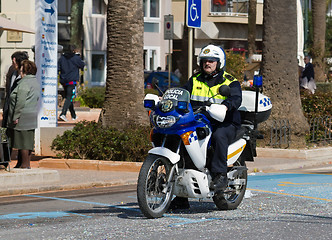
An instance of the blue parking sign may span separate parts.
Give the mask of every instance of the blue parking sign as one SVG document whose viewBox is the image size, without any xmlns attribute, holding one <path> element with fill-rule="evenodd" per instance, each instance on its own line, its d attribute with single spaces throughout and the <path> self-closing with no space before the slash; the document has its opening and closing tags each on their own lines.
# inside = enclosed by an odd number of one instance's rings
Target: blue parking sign
<svg viewBox="0 0 332 240">
<path fill-rule="evenodd" d="M 186 23 L 188 27 L 196 28 L 200 28 L 201 26 L 201 0 L 186 0 L 187 4 L 186 9 L 186 15 L 187 15 L 186 19 Z"/>
</svg>

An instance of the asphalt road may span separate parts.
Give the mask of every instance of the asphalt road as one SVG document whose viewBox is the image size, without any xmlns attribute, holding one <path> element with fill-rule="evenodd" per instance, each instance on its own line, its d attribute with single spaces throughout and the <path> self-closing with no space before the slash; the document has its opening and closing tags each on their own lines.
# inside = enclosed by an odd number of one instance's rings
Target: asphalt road
<svg viewBox="0 0 332 240">
<path fill-rule="evenodd" d="M 245 198 L 237 210 L 229 211 L 218 211 L 213 202 L 209 200 L 199 201 L 190 199 L 191 209 L 180 212 L 167 213 L 160 219 L 146 219 L 140 212 L 137 205 L 135 186 L 115 187 L 28 195 L 5 197 L 0 198 L 0 239 L 169 239 L 250 239 L 332 239 L 332 172 L 328 169 L 302 169 L 294 173 L 257 173 L 249 176 L 247 193 Z"/>
</svg>

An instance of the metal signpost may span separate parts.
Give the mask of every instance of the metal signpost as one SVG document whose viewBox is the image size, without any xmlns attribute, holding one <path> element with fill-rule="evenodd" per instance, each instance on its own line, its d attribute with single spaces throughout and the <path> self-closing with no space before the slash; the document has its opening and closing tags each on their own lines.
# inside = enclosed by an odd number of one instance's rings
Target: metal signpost
<svg viewBox="0 0 332 240">
<path fill-rule="evenodd" d="M 187 3 L 186 10 L 186 23 L 189 29 L 188 30 L 188 76 L 189 78 L 192 74 L 193 46 L 193 28 L 201 28 L 201 0 L 187 0 L 186 3 Z"/>
<path fill-rule="evenodd" d="M 172 65 L 171 40 L 173 40 L 174 19 L 173 15 L 164 15 L 164 38 L 165 40 L 169 40 L 169 44 L 168 63 L 168 84 L 169 84 L 168 88 L 170 88 L 171 84 L 171 67 Z"/>
</svg>

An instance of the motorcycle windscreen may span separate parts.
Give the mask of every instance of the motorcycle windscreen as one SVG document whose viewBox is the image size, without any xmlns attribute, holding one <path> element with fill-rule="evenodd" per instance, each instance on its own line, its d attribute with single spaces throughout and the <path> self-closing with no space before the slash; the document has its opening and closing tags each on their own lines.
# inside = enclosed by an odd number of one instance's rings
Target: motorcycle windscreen
<svg viewBox="0 0 332 240">
<path fill-rule="evenodd" d="M 180 103 L 185 103 L 188 105 L 190 101 L 190 94 L 187 90 L 180 88 L 170 88 L 172 89 L 168 89 L 164 94 L 162 98 L 162 107 L 163 106 L 168 104 L 163 104 L 164 103 L 166 103 L 170 101 L 173 103 L 167 105 L 171 106 L 178 107 L 180 106 Z M 169 109 L 162 109 L 164 112 L 168 110 Z M 170 106 L 169 108 L 171 108 Z"/>
</svg>

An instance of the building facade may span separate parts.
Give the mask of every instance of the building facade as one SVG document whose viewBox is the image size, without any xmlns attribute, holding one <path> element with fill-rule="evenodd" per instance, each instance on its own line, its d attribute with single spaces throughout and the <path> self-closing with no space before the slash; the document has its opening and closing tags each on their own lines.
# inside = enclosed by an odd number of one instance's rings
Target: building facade
<svg viewBox="0 0 332 240">
<path fill-rule="evenodd" d="M 84 81 L 87 86 L 104 86 L 106 79 L 106 46 L 107 39 L 106 26 L 106 13 L 108 0 L 84 0 L 82 25 L 83 29 L 82 42 L 83 47 L 82 56 L 87 64 L 84 73 Z M 165 70 L 167 63 L 167 55 L 169 52 L 170 45 L 168 40 L 164 40 L 163 34 L 164 28 L 164 15 L 172 14 L 171 10 L 172 0 L 143 0 L 144 10 L 144 70 L 153 71 L 159 67 Z M 20 33 L 20 38 L 11 39 L 7 37 L 7 31 L 0 31 L 0 39 L 1 81 L 0 85 L 4 87 L 4 81 L 5 75 L 11 63 L 10 57 L 13 52 L 18 51 L 27 51 L 33 60 L 33 55 L 32 48 L 35 43 L 35 38 L 34 34 Z M 0 0 L 0 14 L 5 17 L 13 20 L 18 23 L 26 25 L 33 29 L 35 28 L 35 1 L 18 0 L 14 1 L 10 0 Z M 71 0 L 58 0 L 58 43 L 64 47 L 69 44 L 70 38 L 70 26 Z"/>
<path fill-rule="evenodd" d="M 12 64 L 11 59 L 11 55 L 16 51 L 27 51 L 31 59 L 33 59 L 33 53 L 31 48 L 35 43 L 35 36 L 34 34 L 11 31 L 4 31 L 0 29 L 0 86 L 3 87 L 5 86 L 5 77 L 9 67 Z M 35 6 L 34 1 L 18 0 L 14 1 L 10 0 L 0 0 L 0 16 L 11 20 L 19 24 L 35 29 Z"/>
<path fill-rule="evenodd" d="M 194 53 L 196 57 L 199 53 L 201 48 L 211 43 L 216 44 L 222 47 L 226 50 L 230 50 L 242 53 L 245 53 L 248 48 L 248 18 L 249 0 L 202 0 L 201 3 L 202 7 L 201 12 L 201 29 L 194 29 Z M 175 36 L 174 45 L 174 63 L 181 57 L 181 43 L 183 38 L 185 19 L 186 0 L 172 0 L 172 11 L 174 15 L 174 32 Z M 258 54 L 262 48 L 263 22 L 263 0 L 257 0 L 256 29 L 256 47 Z"/>
</svg>

